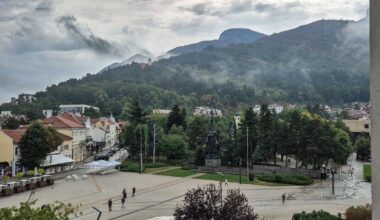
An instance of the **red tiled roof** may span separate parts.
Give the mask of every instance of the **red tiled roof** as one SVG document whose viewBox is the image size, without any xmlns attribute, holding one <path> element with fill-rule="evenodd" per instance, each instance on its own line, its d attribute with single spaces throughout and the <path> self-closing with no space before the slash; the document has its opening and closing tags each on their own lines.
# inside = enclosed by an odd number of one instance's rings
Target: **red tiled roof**
<svg viewBox="0 0 380 220">
<path fill-rule="evenodd" d="M 72 113 L 64 112 L 64 113 L 59 116 L 61 116 L 67 119 L 75 122 L 79 124 L 84 124 L 86 120 L 86 117 L 82 116 L 78 116 Z"/>
<path fill-rule="evenodd" d="M 44 124 L 48 124 L 53 126 L 55 128 L 84 128 L 84 126 L 74 121 L 73 121 L 61 116 L 53 116 L 55 117 L 51 117 L 44 120 L 43 121 Z"/>
<path fill-rule="evenodd" d="M 7 130 L 2 130 L 4 133 L 12 139 L 13 139 L 13 143 L 17 144 L 18 143 L 19 143 L 22 137 L 26 130 L 11 130 L 5 129 Z"/>
</svg>

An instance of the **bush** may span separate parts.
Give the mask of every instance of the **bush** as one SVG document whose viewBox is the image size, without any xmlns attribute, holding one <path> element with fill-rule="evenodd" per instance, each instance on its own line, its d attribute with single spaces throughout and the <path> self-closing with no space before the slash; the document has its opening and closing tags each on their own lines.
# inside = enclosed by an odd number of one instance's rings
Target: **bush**
<svg viewBox="0 0 380 220">
<path fill-rule="evenodd" d="M 130 161 L 125 160 L 120 166 L 120 170 L 124 172 L 140 172 L 140 164 L 136 162 Z M 145 169 L 144 165 L 142 171 L 144 171 L 144 167 Z"/>
<path fill-rule="evenodd" d="M 18 172 L 17 174 L 16 172 L 16 178 L 20 180 L 24 175 L 22 172 Z"/>
<path fill-rule="evenodd" d="M 364 206 L 351 207 L 347 209 L 345 213 L 346 219 L 347 220 L 371 220 L 372 210 L 371 206 L 368 204 Z"/>
<path fill-rule="evenodd" d="M 272 174 L 268 174 L 258 177 L 259 180 L 269 182 L 280 183 L 296 185 L 309 185 L 313 183 L 315 181 L 311 178 L 303 175 L 290 175 Z"/>
<path fill-rule="evenodd" d="M 371 182 L 371 165 L 369 164 L 364 164 L 363 167 L 363 175 L 366 181 Z"/>
<path fill-rule="evenodd" d="M 144 167 L 147 168 L 154 168 L 165 167 L 169 165 L 161 162 L 157 162 L 155 163 L 150 163 L 144 164 Z"/>
<path fill-rule="evenodd" d="M 38 174 L 43 175 L 45 172 L 45 170 L 41 168 L 40 167 L 37 171 Z"/>
<path fill-rule="evenodd" d="M 301 213 L 295 213 L 292 218 L 292 220 L 317 220 L 315 219 L 322 220 L 339 220 L 340 218 L 325 211 L 321 210 L 319 211 L 313 211 L 310 213 L 303 212 Z"/>
<path fill-rule="evenodd" d="M 27 176 L 31 177 L 35 175 L 35 174 L 34 170 L 28 170 L 27 172 Z"/>
</svg>

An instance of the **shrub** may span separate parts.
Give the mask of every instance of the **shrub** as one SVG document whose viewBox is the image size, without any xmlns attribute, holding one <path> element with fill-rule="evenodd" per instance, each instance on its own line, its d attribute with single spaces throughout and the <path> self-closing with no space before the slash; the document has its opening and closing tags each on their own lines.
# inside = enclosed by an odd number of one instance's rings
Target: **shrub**
<svg viewBox="0 0 380 220">
<path fill-rule="evenodd" d="M 345 213 L 346 219 L 347 220 L 371 220 L 372 211 L 372 207 L 368 204 L 364 206 L 351 207 L 347 209 Z"/>
<path fill-rule="evenodd" d="M 34 170 L 28 170 L 27 172 L 27 176 L 31 176 L 30 177 L 35 175 L 35 174 Z"/>
<path fill-rule="evenodd" d="M 45 170 L 41 168 L 40 167 L 37 171 L 38 174 L 43 175 L 45 172 Z"/>
<path fill-rule="evenodd" d="M 309 177 L 302 175 L 290 175 L 272 174 L 268 174 L 258 177 L 259 180 L 269 182 L 282 183 L 286 184 L 301 185 L 309 185 L 313 183 L 313 179 Z"/>
<path fill-rule="evenodd" d="M 292 218 L 292 220 L 316 220 L 314 219 L 323 220 L 339 220 L 340 218 L 325 211 L 321 210 L 319 211 L 313 211 L 310 213 L 303 212 L 301 213 L 295 213 Z"/>
<path fill-rule="evenodd" d="M 155 168 L 164 167 L 168 166 L 168 164 L 160 162 L 155 162 L 157 163 L 150 163 L 144 164 L 144 167 L 147 168 Z"/>
<path fill-rule="evenodd" d="M 178 220 L 197 219 L 240 219 L 244 220 L 247 219 L 254 220 L 258 219 L 257 213 L 255 214 L 252 206 L 250 206 L 247 197 L 237 189 L 233 190 L 228 190 L 226 195 L 223 199 L 222 205 L 221 203 L 221 195 L 219 191 L 214 184 L 210 184 L 202 187 L 198 187 L 188 191 L 185 195 L 182 205 L 177 206 L 174 212 L 174 218 Z"/>
<path fill-rule="evenodd" d="M 17 174 L 16 172 L 16 178 L 20 180 L 24 175 L 22 172 L 18 172 Z"/>
<path fill-rule="evenodd" d="M 124 172 L 140 172 L 140 164 L 136 162 L 130 161 L 125 160 L 120 166 L 120 170 Z M 144 167 L 143 165 L 143 170 L 141 171 L 144 171 Z"/>
<path fill-rule="evenodd" d="M 363 175 L 366 181 L 371 182 L 371 165 L 369 164 L 364 164 L 363 167 Z"/>
</svg>

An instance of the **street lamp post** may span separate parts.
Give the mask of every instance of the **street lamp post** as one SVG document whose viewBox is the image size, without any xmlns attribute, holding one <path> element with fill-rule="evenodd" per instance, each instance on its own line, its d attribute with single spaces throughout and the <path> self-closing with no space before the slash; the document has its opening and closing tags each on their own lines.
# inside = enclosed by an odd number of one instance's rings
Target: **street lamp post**
<svg viewBox="0 0 380 220">
<path fill-rule="evenodd" d="M 154 123 L 153 126 L 153 163 L 155 163 L 155 158 L 156 144 L 156 127 Z"/>
<path fill-rule="evenodd" d="M 142 154 L 142 136 L 141 123 L 140 126 L 140 175 L 142 172 L 143 167 Z"/>
<path fill-rule="evenodd" d="M 247 176 L 249 182 L 249 138 L 248 133 L 249 133 L 248 129 L 248 125 L 246 123 L 246 127 L 247 143 L 247 150 L 246 148 L 247 154 Z"/>
</svg>

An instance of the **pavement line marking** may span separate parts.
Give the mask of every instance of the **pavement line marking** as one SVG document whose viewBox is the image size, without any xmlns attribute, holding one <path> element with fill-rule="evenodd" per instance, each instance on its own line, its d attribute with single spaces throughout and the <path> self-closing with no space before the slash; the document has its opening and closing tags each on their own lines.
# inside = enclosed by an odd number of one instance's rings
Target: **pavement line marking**
<svg viewBox="0 0 380 220">
<path fill-rule="evenodd" d="M 118 219 L 125 216 L 148 209 L 152 207 L 157 206 L 170 201 L 183 197 L 186 194 L 182 194 L 182 195 L 174 197 L 171 198 L 154 204 L 152 205 L 147 206 L 143 208 L 138 209 L 124 214 L 111 218 L 109 219 L 111 220 Z"/>
<path fill-rule="evenodd" d="M 100 186 L 96 180 L 94 176 L 95 175 L 91 175 L 91 179 L 92 179 L 98 191 L 98 192 L 102 192 L 102 190 Z"/>
</svg>

